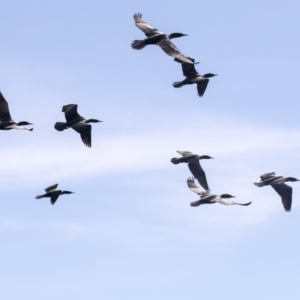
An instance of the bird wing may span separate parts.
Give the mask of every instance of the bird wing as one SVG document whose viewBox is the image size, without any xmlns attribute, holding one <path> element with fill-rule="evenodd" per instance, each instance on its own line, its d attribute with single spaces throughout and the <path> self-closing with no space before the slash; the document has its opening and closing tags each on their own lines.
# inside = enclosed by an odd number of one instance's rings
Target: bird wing
<svg viewBox="0 0 300 300">
<path fill-rule="evenodd" d="M 199 75 L 200 74 L 196 71 L 194 62 L 196 61 L 193 58 L 187 57 L 189 60 L 193 62 L 193 64 L 189 63 L 182 63 L 182 71 L 184 76 L 186 77 Z"/>
<path fill-rule="evenodd" d="M 282 184 L 275 184 L 271 185 L 275 190 L 281 197 L 282 203 L 285 210 L 285 211 L 289 211 L 291 210 L 292 202 L 292 187 L 289 186 L 284 183 Z"/>
<path fill-rule="evenodd" d="M 45 191 L 48 192 L 49 192 L 56 189 L 58 185 L 59 184 L 55 184 L 53 185 L 52 185 L 46 188 Z"/>
<path fill-rule="evenodd" d="M 177 153 L 181 154 L 183 156 L 190 156 L 195 155 L 195 154 L 189 151 L 178 151 L 177 149 Z"/>
<path fill-rule="evenodd" d="M 80 122 L 73 124 L 71 127 L 77 132 L 81 135 L 81 138 L 83 142 L 87 147 L 91 147 L 91 131 L 92 127 L 90 124 L 82 123 L 84 122 Z"/>
<path fill-rule="evenodd" d="M 276 173 L 274 172 L 268 172 L 270 173 L 266 173 L 260 176 L 261 180 L 264 180 L 270 177 L 272 177 L 276 176 Z"/>
<path fill-rule="evenodd" d="M 150 37 L 157 34 L 164 34 L 161 32 L 157 29 L 145 22 L 142 18 L 142 14 L 140 13 L 135 13 L 133 17 L 136 25 L 139 29 L 143 31 L 147 37 Z"/>
<path fill-rule="evenodd" d="M 207 87 L 209 80 L 206 78 L 197 83 L 197 86 L 198 94 L 201 98 L 203 96 Z"/>
<path fill-rule="evenodd" d="M 58 193 L 54 193 L 56 194 L 52 194 L 50 200 L 52 205 L 54 205 L 58 198 L 60 194 Z"/>
<path fill-rule="evenodd" d="M 252 202 L 252 201 L 248 203 L 243 204 L 234 202 L 228 199 L 224 199 L 224 198 L 219 197 L 214 200 L 221 204 L 229 206 L 234 205 L 247 206 L 251 204 Z"/>
<path fill-rule="evenodd" d="M 208 184 L 207 182 L 205 173 L 200 164 L 198 159 L 196 159 L 188 163 L 188 166 L 190 170 L 193 175 L 198 181 L 201 186 L 206 190 L 209 190 Z"/>
<path fill-rule="evenodd" d="M 188 163 L 191 157 L 193 157 L 193 155 L 191 156 L 185 156 L 178 158 L 172 158 L 171 161 L 172 163 L 177 164 L 181 163 L 185 162 L 183 163 Z"/>
<path fill-rule="evenodd" d="M 68 122 L 73 121 L 77 119 L 79 120 L 84 118 L 78 114 L 77 109 L 78 105 L 74 104 L 68 104 L 70 105 L 65 105 L 62 110 L 65 114 L 66 121 Z"/>
<path fill-rule="evenodd" d="M 177 61 L 179 61 L 182 63 L 186 63 L 193 64 L 193 62 L 181 53 L 177 47 L 170 41 L 169 37 L 166 36 L 157 42 L 157 43 L 165 53 L 173 57 L 177 58 Z"/>
<path fill-rule="evenodd" d="M 207 195 L 207 192 L 200 188 L 195 184 L 195 179 L 192 177 L 187 179 L 187 184 L 190 190 L 191 190 L 197 194 L 201 196 Z"/>
<path fill-rule="evenodd" d="M 3 122 L 7 122 L 12 121 L 9 110 L 8 104 L 1 92 L 0 93 L 0 121 Z"/>
</svg>

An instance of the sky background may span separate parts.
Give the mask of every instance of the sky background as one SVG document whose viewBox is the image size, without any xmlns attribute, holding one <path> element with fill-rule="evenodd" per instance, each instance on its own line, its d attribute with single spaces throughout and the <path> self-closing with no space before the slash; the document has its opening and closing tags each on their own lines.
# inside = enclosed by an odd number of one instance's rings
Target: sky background
<svg viewBox="0 0 300 300">
<path fill-rule="evenodd" d="M 33 132 L 12 130 L 1 132 L 1 186 L 0 234 L 1 240 L 0 278 L 1 296 L 7 300 L 61 299 L 118 300 L 244 299 L 299 299 L 300 239 L 298 232 L 300 216 L 300 184 L 292 183 L 294 197 L 291 213 L 285 213 L 278 194 L 270 187 L 258 188 L 252 184 L 264 173 L 274 171 L 283 176 L 300 177 L 299 80 L 300 71 L 299 1 L 235 1 L 193 0 L 165 2 L 157 1 L 25 1 L 1 0 L 0 4 L 1 16 L 0 89 L 9 104 L 12 117 L 16 122 L 24 120 L 34 123 Z M 186 55 L 201 61 L 196 67 L 200 74 L 211 72 L 220 75 L 211 79 L 204 96 L 198 98 L 195 84 L 174 89 L 172 83 L 183 79 L 181 66 L 155 46 L 149 46 L 138 52 L 130 47 L 132 40 L 145 38 L 142 32 L 135 25 L 132 17 L 135 12 L 143 12 L 143 19 L 165 33 L 182 32 L 189 36 L 173 40 L 177 47 Z M 179 157 L 175 150 L 187 150 L 202 155 L 210 155 L 215 159 L 202 161 L 211 191 L 218 194 L 231 193 L 241 203 L 253 201 L 249 207 L 229 207 L 217 204 L 192 208 L 189 203 L 199 198 L 187 188 L 186 179 L 191 175 L 186 164 L 174 165 L 169 162 L 172 157 Z M 52 128 L 56 121 L 65 121 L 61 108 L 67 104 L 78 104 L 78 113 L 87 118 L 94 118 L 104 121 L 92 126 L 92 148 L 86 148 L 74 130 L 59 132 Z M 35 196 L 54 183 L 76 194 L 61 196 L 53 207 L 48 199 L 35 200 Z"/>
</svg>

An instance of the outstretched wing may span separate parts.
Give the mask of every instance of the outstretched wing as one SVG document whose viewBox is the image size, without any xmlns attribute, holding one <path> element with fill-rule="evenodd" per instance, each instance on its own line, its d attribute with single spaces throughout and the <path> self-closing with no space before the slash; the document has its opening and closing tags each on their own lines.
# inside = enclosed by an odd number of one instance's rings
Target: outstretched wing
<svg viewBox="0 0 300 300">
<path fill-rule="evenodd" d="M 200 188 L 195 184 L 195 179 L 192 177 L 187 179 L 187 184 L 190 190 L 191 190 L 197 194 L 201 196 L 207 195 L 207 192 Z"/>
<path fill-rule="evenodd" d="M 184 76 L 186 77 L 198 75 L 200 74 L 196 71 L 194 62 L 196 61 L 193 58 L 187 57 L 189 60 L 193 62 L 193 64 L 182 63 L 182 71 Z"/>
<path fill-rule="evenodd" d="M 270 173 L 266 173 L 260 176 L 261 180 L 264 180 L 268 178 L 276 176 L 276 173 L 274 172 L 268 172 Z"/>
<path fill-rule="evenodd" d="M 133 17 L 136 25 L 139 29 L 143 31 L 147 37 L 150 37 L 157 34 L 164 34 L 161 32 L 157 29 L 145 22 L 142 18 L 142 14 L 140 13 L 135 13 Z"/>
<path fill-rule="evenodd" d="M 172 158 L 171 161 L 173 164 L 186 163 L 188 163 L 191 157 L 192 156 L 182 156 L 184 157 L 176 158 Z"/>
<path fill-rule="evenodd" d="M 219 197 L 216 199 L 214 200 L 221 204 L 229 206 L 234 205 L 247 206 L 251 204 L 252 202 L 252 201 L 248 203 L 244 203 L 244 204 L 234 202 L 228 199 L 224 199 L 224 198 Z"/>
<path fill-rule="evenodd" d="M 157 43 L 165 53 L 177 59 L 177 61 L 181 62 L 182 63 L 186 63 L 193 64 L 193 61 L 192 61 L 182 54 L 179 50 L 170 40 L 166 35 L 164 38 L 163 38 L 159 41 Z"/>
<path fill-rule="evenodd" d="M 207 190 L 208 192 L 209 188 L 206 178 L 206 175 L 200 164 L 198 159 L 195 159 L 188 163 L 188 166 L 190 170 L 193 175 L 198 181 L 201 186 L 206 190 Z"/>
<path fill-rule="evenodd" d="M 80 122 L 76 123 L 71 126 L 75 131 L 79 133 L 83 142 L 87 147 L 91 147 L 91 131 L 92 127 L 91 125 L 86 123 L 85 123 Z"/>
<path fill-rule="evenodd" d="M 283 183 L 284 184 L 275 184 L 271 185 L 275 190 L 281 197 L 282 203 L 285 210 L 285 211 L 289 211 L 291 210 L 292 202 L 292 188 L 289 186 Z"/>
<path fill-rule="evenodd" d="M 84 119 L 83 117 L 78 114 L 77 109 L 78 105 L 74 104 L 71 104 L 63 106 L 62 110 L 65 114 L 66 121 L 68 122 L 76 120 Z"/>
<path fill-rule="evenodd" d="M 178 151 L 177 149 L 177 153 L 181 154 L 183 156 L 190 156 L 195 155 L 195 154 L 189 151 Z"/>
<path fill-rule="evenodd" d="M 50 186 L 45 189 L 46 192 L 49 192 L 56 189 L 58 185 L 59 184 L 55 184 L 51 186 Z"/>
<path fill-rule="evenodd" d="M 198 95 L 201 97 L 203 96 L 207 87 L 209 80 L 205 78 L 206 79 L 202 79 L 199 83 L 198 81 L 197 86 Z"/>
<path fill-rule="evenodd" d="M 51 196 L 50 200 L 52 205 L 54 205 L 57 200 L 59 196 L 59 193 L 58 193 L 51 195 Z"/>
<path fill-rule="evenodd" d="M 0 121 L 3 122 L 8 122 L 12 121 L 9 110 L 8 104 L 1 92 L 0 93 Z"/>
</svg>

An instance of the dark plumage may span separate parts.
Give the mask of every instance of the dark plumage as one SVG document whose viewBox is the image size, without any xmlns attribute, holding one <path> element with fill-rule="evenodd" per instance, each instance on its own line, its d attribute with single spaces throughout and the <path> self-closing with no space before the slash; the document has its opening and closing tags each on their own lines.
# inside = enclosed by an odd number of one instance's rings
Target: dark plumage
<svg viewBox="0 0 300 300">
<path fill-rule="evenodd" d="M 58 185 L 59 184 L 55 184 L 45 189 L 46 193 L 46 194 L 36 196 L 36 197 L 34 198 L 39 199 L 46 197 L 50 197 L 50 201 L 52 205 L 54 205 L 60 195 L 67 194 L 75 193 L 74 192 L 58 190 L 56 189 Z"/>
<path fill-rule="evenodd" d="M 183 75 L 187 78 L 180 82 L 174 82 L 173 85 L 174 87 L 179 88 L 183 86 L 184 85 L 197 83 L 197 88 L 198 94 L 201 98 L 203 96 L 207 87 L 209 80 L 208 78 L 210 78 L 214 76 L 217 76 L 217 74 L 208 73 L 203 75 L 200 75 L 196 70 L 194 65 L 192 64 L 182 63 L 182 67 Z M 196 61 L 192 58 L 187 57 L 193 62 Z M 175 58 L 174 60 L 178 62 L 181 62 Z"/>
<path fill-rule="evenodd" d="M 134 18 L 136 26 L 144 32 L 147 37 L 143 40 L 137 40 L 133 41 L 131 45 L 133 49 L 139 50 L 143 49 L 146 45 L 156 45 L 160 46 L 163 51 L 167 54 L 171 56 L 176 58 L 178 62 L 184 62 L 190 64 L 195 63 L 182 54 L 174 44 L 170 40 L 174 38 L 182 37 L 187 35 L 186 34 L 178 33 L 173 33 L 169 35 L 165 34 L 153 27 L 147 23 L 142 19 L 142 14 L 138 13 L 134 14 Z"/>
<path fill-rule="evenodd" d="M 195 185 L 194 178 L 190 178 L 187 180 L 187 184 L 190 190 L 191 190 L 199 195 L 200 195 L 200 200 L 191 203 L 190 205 L 194 207 L 204 204 L 209 204 L 218 203 L 216 202 L 229 206 L 234 205 L 247 206 L 251 204 L 252 202 L 247 203 L 243 204 L 234 202 L 230 200 L 227 199 L 231 198 L 235 198 L 236 197 L 229 194 L 224 194 L 220 195 L 212 194 L 208 191 L 204 191 Z"/>
<path fill-rule="evenodd" d="M 199 160 L 204 159 L 214 159 L 208 155 L 204 155 L 200 156 L 191 152 L 187 151 L 176 151 L 184 157 L 178 158 L 172 158 L 171 161 L 174 164 L 178 164 L 184 162 L 184 163 L 188 163 L 188 166 L 190 170 L 193 175 L 198 181 L 201 186 L 206 190 L 208 191 L 209 187 L 207 182 L 206 175 L 200 164 Z"/>
<path fill-rule="evenodd" d="M 289 181 L 293 182 L 298 181 L 300 181 L 300 180 L 293 177 L 285 177 L 277 175 L 275 172 L 272 172 L 261 175 L 261 181 L 259 182 L 254 182 L 255 185 L 259 187 L 268 186 L 266 185 L 271 185 L 278 194 L 280 195 L 282 202 L 284 208 L 287 212 L 291 210 L 292 202 L 292 187 L 289 186 L 284 183 Z"/>
<path fill-rule="evenodd" d="M 14 122 L 11 117 L 9 110 L 8 104 L 1 92 L 0 93 L 0 130 L 8 130 L 15 129 L 32 131 L 33 129 L 34 128 L 28 129 L 21 126 L 26 125 L 32 125 L 32 124 L 26 121 L 22 121 L 18 123 Z"/>
<path fill-rule="evenodd" d="M 80 134 L 81 138 L 83 142 L 87 147 L 91 147 L 91 131 L 92 127 L 89 123 L 94 123 L 103 122 L 95 119 L 89 119 L 87 120 L 81 116 L 77 113 L 77 105 L 75 104 L 70 104 L 68 105 L 63 106 L 62 111 L 63 112 L 65 113 L 66 123 L 62 122 L 57 122 L 54 126 L 56 130 L 61 131 L 62 131 L 69 128 L 70 127 Z"/>
</svg>

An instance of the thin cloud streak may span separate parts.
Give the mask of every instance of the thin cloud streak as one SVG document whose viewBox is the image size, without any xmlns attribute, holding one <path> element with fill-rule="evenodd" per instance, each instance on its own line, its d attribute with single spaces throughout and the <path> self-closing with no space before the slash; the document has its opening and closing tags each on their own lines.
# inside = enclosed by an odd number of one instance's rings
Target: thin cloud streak
<svg viewBox="0 0 300 300">
<path fill-rule="evenodd" d="M 5 159 L 1 164 L 2 173 L 7 175 L 2 179 L 6 187 L 10 189 L 9 184 L 15 183 L 33 185 L 43 182 L 46 176 L 48 181 L 58 181 L 62 179 L 94 174 L 100 175 L 110 173 L 136 172 L 168 168 L 172 157 L 177 156 L 176 150 L 189 150 L 199 154 L 208 154 L 216 157 L 233 156 L 238 157 L 247 154 L 247 159 L 259 160 L 263 163 L 264 156 L 269 158 L 274 155 L 278 155 L 288 149 L 290 154 L 300 146 L 300 131 L 296 131 L 268 128 L 258 128 L 254 126 L 245 126 L 240 124 L 228 123 L 222 127 L 226 133 L 226 137 L 217 129 L 218 125 L 209 127 L 204 134 L 199 132 L 199 137 L 195 139 L 195 134 L 189 131 L 181 130 L 176 133 L 172 130 L 145 130 L 143 134 L 129 135 L 120 135 L 104 136 L 103 132 L 93 135 L 93 149 L 87 149 L 82 145 L 79 137 L 75 134 L 62 137 L 55 137 L 56 141 L 55 145 L 46 143 L 40 144 L 37 138 L 31 138 L 31 144 L 13 148 L 9 146 L 2 146 L 2 155 Z M 266 171 L 275 169 L 272 165 Z M 39 143 L 39 147 L 34 146 Z M 256 177 L 260 176 L 259 172 Z"/>
</svg>

